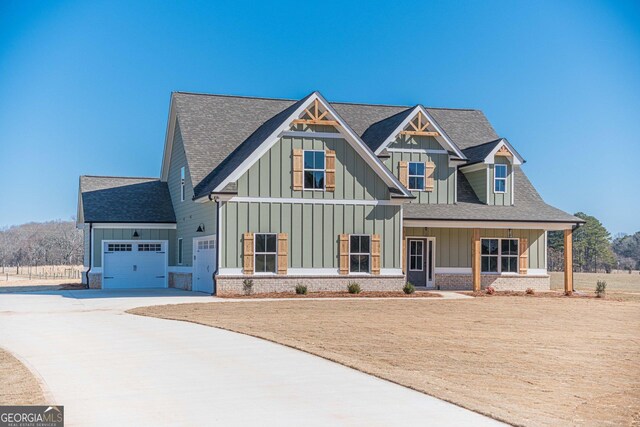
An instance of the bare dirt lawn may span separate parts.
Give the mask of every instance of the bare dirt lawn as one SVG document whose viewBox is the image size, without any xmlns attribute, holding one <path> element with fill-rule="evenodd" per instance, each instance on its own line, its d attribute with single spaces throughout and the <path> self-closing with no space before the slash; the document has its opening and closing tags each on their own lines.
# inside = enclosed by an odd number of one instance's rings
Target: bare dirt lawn
<svg viewBox="0 0 640 427">
<path fill-rule="evenodd" d="M 130 311 L 135 314 L 190 321 L 248 334 L 297 348 L 412 388 L 507 422 L 520 425 L 627 425 L 640 422 L 640 303 L 584 298 L 555 298 L 499 297 L 458 300 L 409 299 L 405 300 L 257 301 L 171 305 L 137 308 Z M 366 399 L 366 396 L 345 396 L 345 399 Z"/>
<path fill-rule="evenodd" d="M 16 358 L 8 352 L 0 348 L 0 405 L 43 405 L 45 399 L 38 381 L 34 375 Z"/>
</svg>

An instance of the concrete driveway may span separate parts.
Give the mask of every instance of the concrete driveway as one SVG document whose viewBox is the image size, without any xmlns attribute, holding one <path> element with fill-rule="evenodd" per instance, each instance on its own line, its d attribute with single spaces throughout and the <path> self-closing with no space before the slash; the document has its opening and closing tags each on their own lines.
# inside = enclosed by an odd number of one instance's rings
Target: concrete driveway
<svg viewBox="0 0 640 427">
<path fill-rule="evenodd" d="M 206 295 L 169 289 L 140 291 L 59 291 L 0 295 L 0 345 L 16 355 L 39 376 L 47 389 L 49 402 L 65 406 L 66 426 L 121 425 L 149 426 L 244 425 L 348 425 L 369 426 L 410 425 L 451 426 L 500 424 L 493 420 L 448 403 L 290 348 L 236 333 L 189 323 L 134 316 L 123 312 L 138 306 L 215 300 Z"/>
</svg>

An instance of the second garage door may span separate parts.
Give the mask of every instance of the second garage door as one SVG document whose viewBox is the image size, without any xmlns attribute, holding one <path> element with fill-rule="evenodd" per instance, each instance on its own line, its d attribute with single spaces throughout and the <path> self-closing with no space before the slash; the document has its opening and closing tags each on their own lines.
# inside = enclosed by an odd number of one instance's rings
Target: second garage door
<svg viewBox="0 0 640 427">
<path fill-rule="evenodd" d="M 103 243 L 103 289 L 143 288 L 167 288 L 167 279 L 166 274 L 167 266 L 166 241 L 109 241 Z"/>
</svg>

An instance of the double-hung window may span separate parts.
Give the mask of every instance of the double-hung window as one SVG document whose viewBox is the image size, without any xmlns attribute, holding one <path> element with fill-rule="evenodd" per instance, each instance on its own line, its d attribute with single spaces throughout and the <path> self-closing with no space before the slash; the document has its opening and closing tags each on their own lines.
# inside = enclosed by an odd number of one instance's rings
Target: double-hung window
<svg viewBox="0 0 640 427">
<path fill-rule="evenodd" d="M 180 195 L 181 201 L 185 201 L 185 167 L 181 167 L 180 172 Z"/>
<path fill-rule="evenodd" d="M 507 165 L 501 164 L 496 164 L 494 168 L 494 193 L 506 193 L 507 169 Z"/>
<path fill-rule="evenodd" d="M 255 237 L 254 257 L 255 273 L 276 273 L 277 255 L 277 235 L 273 233 L 256 233 Z"/>
<path fill-rule="evenodd" d="M 371 243 L 371 237 L 368 235 L 350 235 L 349 250 L 350 258 L 350 272 L 355 273 L 370 273 Z"/>
<path fill-rule="evenodd" d="M 325 166 L 325 152 L 316 150 L 305 150 L 303 154 L 304 174 L 304 189 L 323 190 L 325 189 L 325 177 L 326 173 Z"/>
<path fill-rule="evenodd" d="M 409 190 L 424 191 L 425 187 L 425 164 L 422 162 L 408 162 L 408 186 Z"/>
<path fill-rule="evenodd" d="M 501 239 L 481 239 L 481 271 L 485 273 L 518 273 L 519 245 L 519 239 L 513 239 L 509 238 Z"/>
</svg>

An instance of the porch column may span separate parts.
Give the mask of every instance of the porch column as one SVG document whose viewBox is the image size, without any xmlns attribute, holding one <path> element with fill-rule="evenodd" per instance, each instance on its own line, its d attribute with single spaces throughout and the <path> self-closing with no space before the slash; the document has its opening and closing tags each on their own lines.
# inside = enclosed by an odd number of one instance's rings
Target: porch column
<svg viewBox="0 0 640 427">
<path fill-rule="evenodd" d="M 480 233 L 480 229 L 474 228 L 472 234 L 472 269 L 473 291 L 478 293 L 481 289 L 481 250 Z"/>
<path fill-rule="evenodd" d="M 573 292 L 573 262 L 572 239 L 572 229 L 565 229 L 564 232 L 564 289 L 565 293 Z"/>
</svg>

